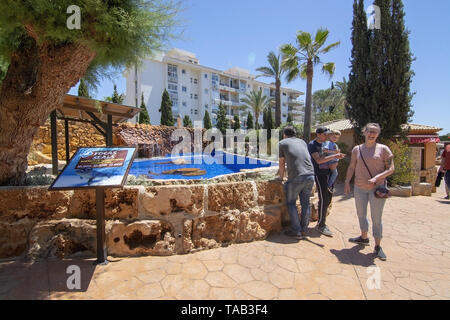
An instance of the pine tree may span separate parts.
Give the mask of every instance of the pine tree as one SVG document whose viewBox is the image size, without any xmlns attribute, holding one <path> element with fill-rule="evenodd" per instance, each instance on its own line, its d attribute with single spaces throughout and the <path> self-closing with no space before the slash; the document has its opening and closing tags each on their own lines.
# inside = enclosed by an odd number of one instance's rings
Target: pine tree
<svg viewBox="0 0 450 320">
<path fill-rule="evenodd" d="M 150 124 L 150 119 L 144 100 L 144 96 L 142 92 L 141 102 L 141 106 L 140 104 L 141 111 L 139 114 L 139 123 L 142 124 Z"/>
<path fill-rule="evenodd" d="M 158 110 L 161 114 L 161 125 L 172 126 L 174 126 L 174 121 L 172 111 L 172 103 L 170 99 L 170 97 L 166 89 L 165 88 L 162 97 L 161 106 L 159 110 Z"/>
<path fill-rule="evenodd" d="M 191 128 L 193 127 L 192 122 L 189 116 L 187 115 L 185 115 L 183 119 L 183 126 L 186 127 Z"/>
<path fill-rule="evenodd" d="M 87 0 L 65 1 L 32 0 L 34 1 L 0 1 L 0 111 L 0 185 L 20 185 L 26 180 L 27 158 L 35 134 L 53 110 L 61 103 L 71 87 L 83 78 L 91 84 L 108 74 L 111 69 L 120 69 L 139 62 L 163 46 L 174 35 L 173 31 L 180 3 L 171 0 L 139 1 L 132 0 L 98 1 Z M 76 4 L 81 11 L 70 11 L 71 4 Z"/>
<path fill-rule="evenodd" d="M 206 110 L 205 109 L 205 114 L 203 120 L 203 125 L 206 130 L 207 128 L 207 130 L 212 128 L 212 125 L 211 120 L 209 114 L 210 113 Z"/>
<path fill-rule="evenodd" d="M 89 93 L 88 87 L 85 80 L 82 78 L 81 77 L 80 82 L 78 89 L 78 96 L 82 97 L 91 98 L 90 94 Z"/>
<path fill-rule="evenodd" d="M 218 109 L 217 122 L 216 127 L 223 133 L 221 134 L 225 134 L 228 127 L 228 122 L 226 116 L 226 106 L 221 103 L 220 102 Z"/>
<path fill-rule="evenodd" d="M 248 112 L 248 115 L 246 123 L 248 131 L 250 129 L 254 129 L 254 120 L 252 115 L 251 112 Z"/>
<path fill-rule="evenodd" d="M 234 116 L 233 123 L 233 127 L 231 127 L 235 130 L 236 130 L 240 129 L 241 125 L 240 124 L 240 120 L 238 115 L 236 113 Z"/>
</svg>

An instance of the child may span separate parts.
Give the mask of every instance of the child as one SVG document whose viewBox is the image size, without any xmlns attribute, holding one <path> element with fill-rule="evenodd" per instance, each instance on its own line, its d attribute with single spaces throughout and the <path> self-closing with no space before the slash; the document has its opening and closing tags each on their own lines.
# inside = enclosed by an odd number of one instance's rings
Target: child
<svg viewBox="0 0 450 320">
<path fill-rule="evenodd" d="M 341 152 L 336 144 L 339 139 L 341 135 L 340 131 L 334 130 L 329 136 L 329 140 L 324 143 L 322 148 L 325 155 L 334 154 Z M 331 174 L 328 181 L 328 191 L 333 194 L 334 190 L 334 186 L 337 176 L 338 176 L 337 165 L 339 161 L 337 158 L 332 160 L 318 166 L 322 169 L 331 169 Z"/>
</svg>

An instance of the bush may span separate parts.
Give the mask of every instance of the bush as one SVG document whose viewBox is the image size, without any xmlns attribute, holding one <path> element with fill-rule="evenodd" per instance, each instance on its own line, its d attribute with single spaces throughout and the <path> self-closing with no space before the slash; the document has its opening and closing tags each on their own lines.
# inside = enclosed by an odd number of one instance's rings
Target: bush
<svg viewBox="0 0 450 320">
<path fill-rule="evenodd" d="M 395 170 L 394 174 L 387 178 L 389 185 L 393 186 L 398 185 L 409 185 L 414 177 L 414 174 L 412 170 L 412 161 L 410 158 L 410 154 L 409 149 L 407 144 L 401 141 L 385 141 L 386 145 L 390 148 L 394 156 L 394 160 Z"/>
<path fill-rule="evenodd" d="M 291 126 L 295 128 L 296 132 L 296 137 L 300 138 L 301 140 L 303 137 L 303 126 L 304 125 L 300 124 L 284 123 L 277 129 L 281 130 L 279 131 L 280 137 L 280 142 L 283 138 L 283 131 L 286 126 Z M 309 141 L 306 141 L 306 143 L 309 143 Z"/>
<path fill-rule="evenodd" d="M 345 158 L 339 160 L 337 168 L 338 172 L 337 182 L 345 182 L 347 170 L 351 160 L 351 151 L 352 151 L 345 143 L 341 142 L 337 142 L 337 144 L 340 150 L 340 152 L 346 154 Z"/>
</svg>

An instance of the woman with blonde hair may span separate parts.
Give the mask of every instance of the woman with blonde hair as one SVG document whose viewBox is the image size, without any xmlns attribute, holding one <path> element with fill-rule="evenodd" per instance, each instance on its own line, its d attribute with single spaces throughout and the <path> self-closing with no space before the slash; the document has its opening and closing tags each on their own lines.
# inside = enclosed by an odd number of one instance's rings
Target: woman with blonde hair
<svg viewBox="0 0 450 320">
<path fill-rule="evenodd" d="M 379 124 L 375 123 L 369 123 L 363 129 L 365 140 L 364 144 L 355 146 L 352 151 L 351 161 L 347 171 L 345 186 L 345 194 L 350 193 L 350 182 L 354 174 L 355 176 L 354 196 L 361 233 L 359 237 L 349 239 L 350 242 L 369 246 L 367 209 L 369 203 L 370 207 L 373 229 L 373 235 L 375 239 L 375 248 L 374 252 L 377 257 L 382 260 L 386 260 L 386 256 L 381 248 L 382 230 L 382 214 L 386 200 L 388 196 L 388 190 L 385 186 L 387 177 L 394 173 L 393 152 L 385 145 L 381 144 L 376 141 L 381 131 Z"/>
</svg>

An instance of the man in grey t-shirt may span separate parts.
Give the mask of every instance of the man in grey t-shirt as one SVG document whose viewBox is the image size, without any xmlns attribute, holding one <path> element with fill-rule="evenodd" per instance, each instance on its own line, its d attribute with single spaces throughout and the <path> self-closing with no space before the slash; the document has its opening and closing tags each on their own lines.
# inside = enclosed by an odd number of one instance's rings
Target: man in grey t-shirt
<svg viewBox="0 0 450 320">
<path fill-rule="evenodd" d="M 284 186 L 285 190 L 288 210 L 291 221 L 291 229 L 285 232 L 288 236 L 292 236 L 299 240 L 305 238 L 310 218 L 310 197 L 314 182 L 314 169 L 306 143 L 302 139 L 296 138 L 296 133 L 294 127 L 288 126 L 283 131 L 283 139 L 279 144 L 279 169 L 280 179 L 283 180 L 285 169 L 287 163 L 288 179 Z M 300 221 L 296 204 L 297 197 L 300 197 L 301 210 L 302 212 Z"/>
</svg>

